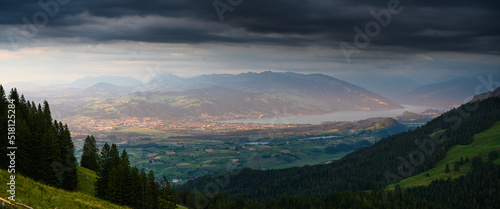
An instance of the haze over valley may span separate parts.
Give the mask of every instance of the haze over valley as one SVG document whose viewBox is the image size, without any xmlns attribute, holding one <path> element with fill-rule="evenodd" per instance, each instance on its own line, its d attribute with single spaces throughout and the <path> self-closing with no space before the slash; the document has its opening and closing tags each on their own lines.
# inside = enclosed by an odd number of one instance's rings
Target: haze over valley
<svg viewBox="0 0 500 209">
<path fill-rule="evenodd" d="M 155 209 L 359 209 L 371 208 L 497 209 L 500 203 L 500 3 L 495 1 L 310 0 L 294 1 L 271 0 L 155 1 L 127 1 L 42 0 L 2 2 L 0 18 L 0 208 L 120 208 Z"/>
</svg>

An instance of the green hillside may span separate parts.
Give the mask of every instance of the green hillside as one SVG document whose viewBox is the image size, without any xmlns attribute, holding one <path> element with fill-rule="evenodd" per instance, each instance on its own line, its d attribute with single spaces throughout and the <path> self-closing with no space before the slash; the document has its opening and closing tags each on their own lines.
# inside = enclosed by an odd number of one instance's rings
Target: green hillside
<svg viewBox="0 0 500 209">
<path fill-rule="evenodd" d="M 97 198 L 86 192 L 89 192 L 88 183 L 92 180 L 82 180 L 78 187 L 77 192 L 73 192 L 51 187 L 20 175 L 16 175 L 16 202 L 21 203 L 36 208 L 128 208 L 126 207 L 118 206 Z M 10 175 L 6 170 L 0 170 L 0 182 L 8 182 Z M 7 199 L 8 195 L 7 192 L 7 184 L 0 184 L 0 197 Z M 78 168 L 79 173 L 78 177 L 88 177 L 88 169 Z"/>
<path fill-rule="evenodd" d="M 454 178 L 465 175 L 472 170 L 472 161 L 470 161 L 460 166 L 460 171 L 457 172 L 453 171 L 453 166 L 456 162 L 461 160 L 461 158 L 465 160 L 468 156 L 470 160 L 474 157 L 478 156 L 482 157 L 483 161 L 487 161 L 488 153 L 494 150 L 500 150 L 500 122 L 498 122 L 490 128 L 473 136 L 474 139 L 472 143 L 468 145 L 455 145 L 447 151 L 445 158 L 437 163 L 435 167 L 427 171 L 406 179 L 396 184 L 388 185 L 387 188 L 393 188 L 398 184 L 404 188 L 406 187 L 423 186 L 429 185 L 433 180 L 441 179 Z M 446 164 L 449 164 L 450 172 L 446 174 L 445 170 Z M 498 159 L 493 163 L 500 164 L 500 159 Z"/>
<path fill-rule="evenodd" d="M 77 168 L 78 182 L 77 191 L 91 195 L 94 195 L 95 193 L 94 185 L 96 181 L 97 176 L 95 172 L 86 168 L 79 166 Z"/>
<path fill-rule="evenodd" d="M 38 208 L 130 208 L 128 207 L 115 205 L 95 197 L 94 183 L 95 183 L 97 175 L 94 171 L 79 166 L 78 168 L 77 166 L 78 182 L 77 192 L 72 192 L 52 187 L 36 182 L 31 179 L 18 175 L 16 177 L 16 201 L 25 205 Z M 4 170 L 0 170 L 0 182 L 8 182 L 10 174 Z M 8 195 L 5 191 L 7 190 L 7 185 L 3 184 L 0 187 L 1 188 L 0 197 L 7 200 Z M 187 209 L 187 208 L 178 204 L 178 209 Z"/>
</svg>

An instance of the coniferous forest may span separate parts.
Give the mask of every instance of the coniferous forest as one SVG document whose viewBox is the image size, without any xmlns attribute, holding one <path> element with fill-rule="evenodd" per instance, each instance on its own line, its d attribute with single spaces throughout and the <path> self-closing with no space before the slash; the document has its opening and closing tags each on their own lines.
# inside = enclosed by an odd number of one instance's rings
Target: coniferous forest
<svg viewBox="0 0 500 209">
<path fill-rule="evenodd" d="M 173 188 L 170 185 L 169 181 L 164 177 L 158 182 L 151 169 L 148 173 L 143 169 L 140 170 L 136 167 L 131 167 L 127 153 L 125 149 L 120 154 L 115 143 L 110 146 L 106 143 L 102 148 L 99 155 L 95 161 L 89 163 L 90 165 L 97 164 L 97 172 L 98 178 L 95 186 L 96 192 L 96 196 L 102 199 L 108 200 L 119 205 L 126 205 L 135 208 L 160 208 L 173 209 L 177 208 L 175 201 Z M 86 139 L 93 142 L 94 136 L 90 136 Z M 85 158 L 82 155 L 82 162 Z"/>
<path fill-rule="evenodd" d="M 393 190 L 346 192 L 336 192 L 318 197 L 309 195 L 301 196 L 286 196 L 270 199 L 266 201 L 249 200 L 245 200 L 239 196 L 234 197 L 223 193 L 213 198 L 206 198 L 210 195 L 205 192 L 194 192 L 189 190 L 185 190 L 179 193 L 177 198 L 183 203 L 193 208 L 205 208 L 216 209 L 220 208 L 233 209 L 241 208 L 264 209 L 270 208 L 291 209 L 314 208 L 395 208 L 457 208 L 496 209 L 500 204 L 500 165 L 493 165 L 491 162 L 497 158 L 489 158 L 489 161 L 483 163 L 479 158 L 478 162 L 473 171 L 464 176 L 455 179 L 439 180 L 434 181 L 428 186 L 423 186 L 407 189 L 402 189 L 399 187 Z"/>
<path fill-rule="evenodd" d="M 438 180 L 434 181 L 428 186 L 415 187 L 407 190 L 408 194 L 412 196 L 422 198 L 450 208 L 469 208 L 492 209 L 500 207 L 500 166 L 491 164 L 494 158 L 490 158 L 488 162 L 482 162 L 481 158 L 476 158 L 478 163 L 472 171 L 466 175 L 453 180 L 449 179 L 445 180 Z"/>
<path fill-rule="evenodd" d="M 8 95 L 0 84 L 0 138 L 1 144 L 0 153 L 1 157 L 0 168 L 8 171 L 28 177 L 48 185 L 69 190 L 75 190 L 78 184 L 77 169 L 78 165 L 70 132 L 67 125 L 52 119 L 49 104 L 45 101 L 43 105 L 28 101 L 13 88 Z M 106 144 L 99 150 L 94 136 L 86 136 L 81 161 L 81 166 L 97 172 L 98 177 L 95 187 L 97 197 L 121 205 L 130 206 L 134 208 L 177 208 L 175 201 L 173 188 L 165 177 L 158 182 L 152 171 L 147 172 L 143 169 L 139 170 L 135 167 L 131 167 L 126 150 L 123 150 L 120 154 L 115 143 L 110 146 Z M 15 168 L 10 164 L 9 153 L 13 151 L 7 147 L 18 147 L 15 151 Z M 10 119 L 15 121 L 15 130 L 9 128 L 9 123 L 14 124 Z M 8 138 L 8 131 L 15 132 L 15 137 Z"/>
<path fill-rule="evenodd" d="M 1 143 L 0 154 L 2 159 L 0 162 L 0 168 L 7 170 L 10 165 L 7 154 L 13 151 L 6 148 L 12 146 L 18 147 L 15 151 L 16 162 L 15 172 L 52 186 L 63 188 L 67 190 L 74 190 L 77 185 L 77 175 L 76 170 L 77 162 L 74 152 L 74 147 L 68 126 L 60 122 L 52 120 L 49 104 L 45 101 L 43 105 L 32 102 L 26 101 L 23 95 L 19 95 L 16 89 L 12 89 L 8 95 L 0 84 L 0 139 Z M 13 124 L 15 120 L 15 136 L 8 139 L 9 124 Z"/>
</svg>

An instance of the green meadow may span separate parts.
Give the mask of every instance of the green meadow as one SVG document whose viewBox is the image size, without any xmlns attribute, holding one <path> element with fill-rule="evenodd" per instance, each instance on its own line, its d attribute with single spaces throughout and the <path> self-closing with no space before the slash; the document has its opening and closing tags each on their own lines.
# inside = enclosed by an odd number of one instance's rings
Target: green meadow
<svg viewBox="0 0 500 209">
<path fill-rule="evenodd" d="M 477 156 L 480 156 L 483 160 L 483 162 L 487 161 L 488 153 L 495 150 L 500 152 L 500 122 L 498 122 L 487 130 L 473 136 L 474 138 L 473 142 L 468 145 L 458 145 L 454 146 L 447 151 L 445 158 L 437 163 L 435 167 L 427 171 L 403 180 L 396 184 L 388 185 L 387 188 L 393 188 L 398 184 L 403 188 L 407 187 L 424 186 L 428 185 L 433 181 L 439 179 L 456 178 L 466 174 L 472 169 L 472 159 Z M 453 168 L 454 164 L 462 159 L 466 160 L 467 157 L 471 160 L 458 168 L 461 171 L 455 172 Z M 446 164 L 449 164 L 450 172 L 448 173 L 445 172 Z M 500 159 L 494 161 L 495 164 L 500 164 Z"/>
</svg>

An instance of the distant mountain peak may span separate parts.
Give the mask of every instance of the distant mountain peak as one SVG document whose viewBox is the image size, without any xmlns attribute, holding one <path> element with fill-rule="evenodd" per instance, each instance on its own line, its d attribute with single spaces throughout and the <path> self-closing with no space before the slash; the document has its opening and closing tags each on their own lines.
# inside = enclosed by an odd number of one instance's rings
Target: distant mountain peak
<svg viewBox="0 0 500 209">
<path fill-rule="evenodd" d="M 177 84 L 185 79 L 171 73 L 165 72 L 159 72 L 161 73 L 157 73 L 153 79 L 148 83 L 151 85 L 158 85 L 173 84 Z"/>
<path fill-rule="evenodd" d="M 472 102 L 479 101 L 492 97 L 500 97 L 500 87 L 496 89 L 496 90 L 488 92 L 474 96 L 472 100 L 470 101 Z"/>
<path fill-rule="evenodd" d="M 392 118 L 384 118 L 380 123 L 381 125 L 387 128 L 391 128 L 396 126 L 400 126 L 401 124 L 396 120 Z"/>
<path fill-rule="evenodd" d="M 125 76 L 115 76 L 104 75 L 100 76 L 88 76 L 76 80 L 69 85 L 72 87 L 83 88 L 87 88 L 99 83 L 106 83 L 118 86 L 136 86 L 141 84 L 141 82 L 131 77 Z"/>
<path fill-rule="evenodd" d="M 481 90 L 480 94 L 485 92 L 485 88 L 479 88 L 477 87 L 483 85 L 479 79 L 475 78 L 466 78 L 460 77 L 444 82 L 431 84 L 419 87 L 404 95 L 396 99 L 396 101 L 403 104 L 418 105 L 422 106 L 439 107 L 455 107 L 463 104 L 465 99 L 470 98 L 477 94 L 476 90 Z"/>
<path fill-rule="evenodd" d="M 121 86 L 111 84 L 109 83 L 103 82 L 99 82 L 95 84 L 88 88 L 104 88 L 115 87 L 119 87 Z"/>
</svg>

